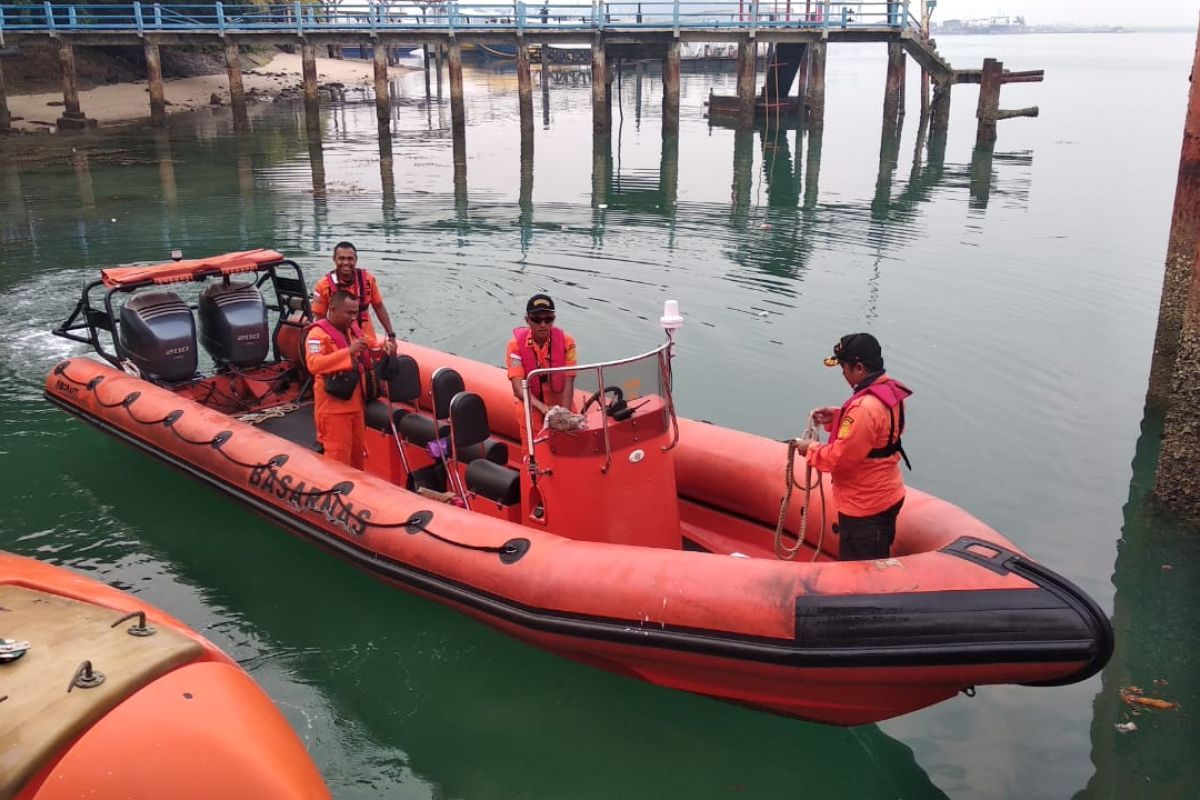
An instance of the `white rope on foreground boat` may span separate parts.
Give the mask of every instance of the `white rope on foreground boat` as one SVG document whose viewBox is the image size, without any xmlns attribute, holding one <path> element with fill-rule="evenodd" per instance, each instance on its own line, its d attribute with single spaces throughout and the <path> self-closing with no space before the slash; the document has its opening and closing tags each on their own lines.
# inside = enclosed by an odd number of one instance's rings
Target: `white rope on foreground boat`
<svg viewBox="0 0 1200 800">
<path fill-rule="evenodd" d="M 268 420 L 280 418 L 284 417 L 288 414 L 299 409 L 300 405 L 296 403 L 287 403 L 266 409 L 237 416 L 237 420 L 253 425 L 257 425 Z"/>
</svg>

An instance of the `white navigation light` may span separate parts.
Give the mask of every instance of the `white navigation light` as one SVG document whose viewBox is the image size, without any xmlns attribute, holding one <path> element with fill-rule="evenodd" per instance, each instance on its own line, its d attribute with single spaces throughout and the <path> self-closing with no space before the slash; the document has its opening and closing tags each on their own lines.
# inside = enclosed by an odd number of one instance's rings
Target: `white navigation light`
<svg viewBox="0 0 1200 800">
<path fill-rule="evenodd" d="M 670 334 L 682 327 L 684 321 L 680 313 L 678 300 L 666 300 L 664 303 L 663 315 L 660 320 L 661 327 Z"/>
</svg>

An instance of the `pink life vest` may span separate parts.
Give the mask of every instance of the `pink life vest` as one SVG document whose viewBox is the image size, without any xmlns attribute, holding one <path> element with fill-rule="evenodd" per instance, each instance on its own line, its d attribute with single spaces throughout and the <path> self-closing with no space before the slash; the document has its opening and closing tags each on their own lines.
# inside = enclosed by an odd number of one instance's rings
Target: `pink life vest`
<svg viewBox="0 0 1200 800">
<path fill-rule="evenodd" d="M 842 418 L 848 410 L 850 405 L 863 396 L 871 395 L 882 401 L 889 410 L 891 422 L 887 442 L 883 447 L 875 448 L 868 452 L 866 458 L 885 458 L 897 453 L 901 455 L 906 465 L 911 469 L 911 465 L 901 443 L 901 437 L 904 427 L 904 400 L 913 394 L 912 390 L 892 378 L 884 377 L 857 391 L 847 400 L 833 416 L 829 429 L 832 436 L 836 437 Z"/>
<path fill-rule="evenodd" d="M 355 273 L 357 292 L 357 298 L 360 304 L 360 308 L 357 315 L 357 321 L 359 325 L 365 325 L 369 319 L 369 314 L 372 298 L 367 296 L 366 283 L 363 270 L 356 268 Z M 340 290 L 338 277 L 336 269 L 327 275 L 331 289 L 330 296 Z"/>
<path fill-rule="evenodd" d="M 530 343 L 530 329 L 525 326 L 513 329 L 513 334 L 526 376 L 539 367 L 534 351 Z M 566 366 L 566 342 L 564 333 L 558 328 L 551 328 L 549 367 L 559 367 Z M 539 399 L 543 399 L 542 376 L 534 376 L 529 382 L 531 394 Z M 563 373 L 554 373 L 549 376 L 551 388 L 555 393 L 562 392 L 565 384 Z"/>
</svg>

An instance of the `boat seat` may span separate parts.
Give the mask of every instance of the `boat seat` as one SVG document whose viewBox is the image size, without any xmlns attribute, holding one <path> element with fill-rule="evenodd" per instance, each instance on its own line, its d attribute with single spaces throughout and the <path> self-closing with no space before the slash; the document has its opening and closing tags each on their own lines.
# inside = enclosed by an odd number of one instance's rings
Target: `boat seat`
<svg viewBox="0 0 1200 800">
<path fill-rule="evenodd" d="M 463 379 L 457 371 L 448 367 L 443 367 L 434 372 L 430 382 L 433 411 L 433 418 L 417 414 L 409 414 L 402 421 L 400 430 L 406 440 L 420 446 L 426 446 L 435 440 L 450 436 L 450 427 L 442 421 L 449 419 L 451 400 L 464 389 Z"/>
<path fill-rule="evenodd" d="M 411 356 L 397 355 L 383 359 L 377 367 L 378 374 L 386 389 L 387 396 L 391 401 L 406 404 L 415 409 L 420 395 L 420 377 L 418 364 Z"/>
<path fill-rule="evenodd" d="M 465 474 L 465 479 L 467 490 L 506 506 L 514 505 L 520 502 L 520 487 L 521 479 L 520 472 L 485 459 L 477 459 L 468 465 Z"/>
<path fill-rule="evenodd" d="M 367 427 L 386 433 L 391 433 L 393 423 L 398 430 L 402 421 L 409 413 L 408 409 L 392 407 L 383 399 L 377 399 L 367 404 L 365 408 L 365 423 Z"/>
<path fill-rule="evenodd" d="M 512 505 L 520 500 L 520 472 L 507 467 L 507 445 L 491 440 L 486 407 L 481 397 L 475 393 L 463 391 L 457 394 L 450 403 L 451 447 L 454 460 L 461 465 L 467 465 L 464 477 L 467 490 L 503 505 Z M 495 460 L 502 453 L 503 461 Z"/>
</svg>

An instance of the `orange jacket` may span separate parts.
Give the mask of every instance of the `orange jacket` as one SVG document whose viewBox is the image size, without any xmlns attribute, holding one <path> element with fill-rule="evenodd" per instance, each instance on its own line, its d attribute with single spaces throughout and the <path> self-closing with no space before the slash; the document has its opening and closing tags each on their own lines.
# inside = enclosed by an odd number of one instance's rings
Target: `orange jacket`
<svg viewBox="0 0 1200 800">
<path fill-rule="evenodd" d="M 350 399 L 344 400 L 328 395 L 325 391 L 322 375 L 353 369 L 353 364 L 349 349 L 340 346 L 320 326 L 313 326 L 308 331 L 304 345 L 307 365 L 314 378 L 314 415 L 363 413 L 364 408 L 361 385 L 358 386 Z M 364 335 L 372 350 L 377 349 L 378 343 L 368 334 Z M 351 340 L 352 335 L 346 337 Z"/>
<path fill-rule="evenodd" d="M 832 476 L 834 498 L 838 512 L 855 517 L 870 516 L 882 512 L 904 498 L 905 489 L 899 467 L 900 455 L 896 453 L 883 458 L 867 458 L 869 451 L 887 446 L 892 425 L 892 412 L 882 400 L 868 393 L 849 403 L 841 417 L 840 423 L 830 442 L 810 447 L 805 458 L 809 465 Z M 896 430 L 896 437 L 903 431 Z"/>
<path fill-rule="evenodd" d="M 512 338 L 508 341 L 505 359 L 508 379 L 524 378 L 526 374 L 520 352 L 521 348 L 516 339 Z M 534 342 L 531 335 L 527 335 L 525 344 L 532 349 L 538 368 L 550 368 L 550 341 L 541 347 Z M 557 366 L 573 366 L 577 364 L 577 347 L 575 341 L 571 335 L 563 331 L 565 355 L 565 363 Z M 548 406 L 562 404 L 563 398 L 548 386 L 544 386 L 542 400 Z M 522 405 L 518 399 L 518 405 Z"/>
<path fill-rule="evenodd" d="M 325 275 L 315 283 L 310 299 L 310 303 L 314 318 L 319 319 L 326 315 L 330 299 L 335 291 L 343 290 L 355 296 L 360 301 L 360 312 L 357 322 L 369 340 L 373 340 L 377 338 L 370 316 L 370 308 L 378 308 L 383 302 L 375 277 L 367 270 L 358 268 L 359 275 L 347 285 L 338 284 L 331 278 L 336 272 Z M 359 297 L 359 277 L 361 277 L 365 297 Z"/>
</svg>

